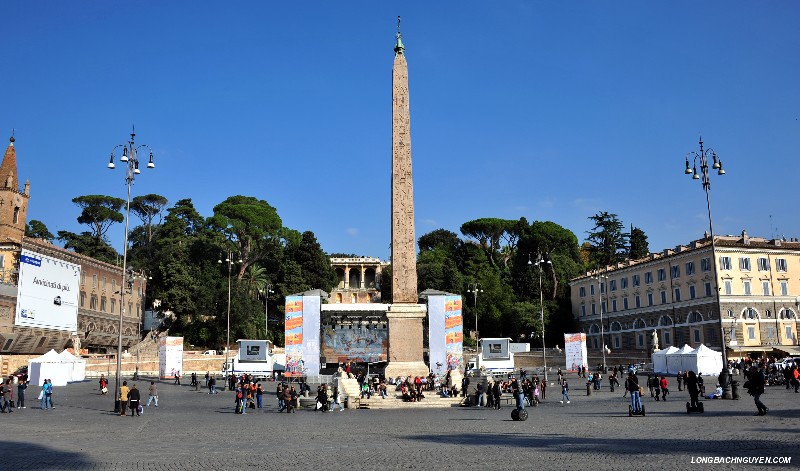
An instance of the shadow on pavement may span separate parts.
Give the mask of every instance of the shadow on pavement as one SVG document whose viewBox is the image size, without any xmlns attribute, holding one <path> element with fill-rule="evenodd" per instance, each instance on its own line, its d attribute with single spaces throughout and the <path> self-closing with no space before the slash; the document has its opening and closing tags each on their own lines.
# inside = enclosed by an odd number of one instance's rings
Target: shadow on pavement
<svg viewBox="0 0 800 471">
<path fill-rule="evenodd" d="M 36 443 L 34 439 L 22 442 L 10 440 L 4 440 L 3 461 L 10 466 L 13 462 L 13 469 L 42 471 L 49 470 L 84 469 L 91 467 L 95 464 L 82 453 L 58 450 Z"/>
</svg>

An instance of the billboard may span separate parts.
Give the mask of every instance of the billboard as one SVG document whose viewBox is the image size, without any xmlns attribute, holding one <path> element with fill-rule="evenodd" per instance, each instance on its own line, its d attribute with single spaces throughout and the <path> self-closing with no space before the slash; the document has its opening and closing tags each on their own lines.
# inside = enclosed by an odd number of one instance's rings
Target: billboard
<svg viewBox="0 0 800 471">
<path fill-rule="evenodd" d="M 336 362 L 341 363 L 350 361 L 355 362 L 372 362 L 387 361 L 388 345 L 388 330 L 381 324 L 365 324 L 356 323 L 349 325 L 329 325 L 324 328 L 323 337 L 322 353 L 327 362 Z"/>
<path fill-rule="evenodd" d="M 267 341 L 263 340 L 239 340 L 239 361 L 268 361 L 268 348 Z"/>
<path fill-rule="evenodd" d="M 159 340 L 159 377 L 162 379 L 171 378 L 182 371 L 183 343 L 183 337 L 161 337 Z"/>
<path fill-rule="evenodd" d="M 431 371 L 439 375 L 443 375 L 450 370 L 464 369 L 463 352 L 463 331 L 462 300 L 460 296 L 448 295 L 434 295 L 428 297 L 429 331 L 429 358 Z"/>
<path fill-rule="evenodd" d="M 564 334 L 566 363 L 567 370 L 572 371 L 576 371 L 579 367 L 583 367 L 587 366 L 587 358 L 586 333 L 576 333 L 574 334 Z"/>
<path fill-rule="evenodd" d="M 498 359 L 510 359 L 511 355 L 509 349 L 511 338 L 487 338 L 485 339 L 481 339 L 481 354 L 482 358 L 487 360 Z"/>
<path fill-rule="evenodd" d="M 15 325 L 20 326 L 44 328 L 77 333 L 78 298 L 81 266 L 23 249 L 20 256 L 19 277 L 15 318 Z"/>
<path fill-rule="evenodd" d="M 285 372 L 285 376 L 302 376 L 303 372 L 303 296 L 287 296 L 285 303 L 285 353 L 286 357 Z"/>
</svg>

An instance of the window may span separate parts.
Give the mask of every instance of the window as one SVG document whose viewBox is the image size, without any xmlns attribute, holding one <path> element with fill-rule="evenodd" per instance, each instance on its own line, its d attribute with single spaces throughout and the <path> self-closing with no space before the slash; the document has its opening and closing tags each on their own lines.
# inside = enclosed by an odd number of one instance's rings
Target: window
<svg viewBox="0 0 800 471">
<path fill-rule="evenodd" d="M 767 335 L 768 339 L 773 340 L 774 340 L 775 336 L 775 328 L 772 326 L 768 326 L 767 329 Z"/>
<path fill-rule="evenodd" d="M 617 336 L 614 337 L 614 342 L 615 348 L 619 349 L 620 347 L 620 338 Z"/>
<path fill-rule="evenodd" d="M 772 318 L 772 311 L 768 309 L 764 311 L 767 318 Z"/>
<path fill-rule="evenodd" d="M 658 269 L 658 281 L 664 281 L 666 280 L 666 276 L 665 269 L 661 268 L 662 269 Z"/>
<path fill-rule="evenodd" d="M 617 312 L 617 300 L 615 299 L 613 300 L 612 301 L 612 312 Z"/>
<path fill-rule="evenodd" d="M 689 298 L 693 300 L 694 299 L 696 298 L 696 289 L 695 285 L 690 285 L 689 288 Z"/>
<path fill-rule="evenodd" d="M 597 304 L 593 303 L 591 305 L 591 315 L 596 315 L 596 305 Z"/>
<path fill-rule="evenodd" d="M 595 287 L 592 283 L 590 286 L 590 295 L 594 296 L 595 294 Z"/>
<path fill-rule="evenodd" d="M 648 293 L 647 296 L 648 302 L 648 306 L 653 306 L 654 304 L 653 293 Z"/>
<path fill-rule="evenodd" d="M 626 277 L 624 277 L 620 279 L 620 289 L 627 289 L 628 287 L 628 278 Z"/>
<path fill-rule="evenodd" d="M 90 309 L 93 310 L 97 310 L 97 296 L 95 295 L 91 295 L 90 300 Z"/>
<path fill-rule="evenodd" d="M 85 284 L 86 277 L 86 273 L 85 270 L 82 270 L 81 273 L 81 283 L 82 285 Z"/>
<path fill-rule="evenodd" d="M 97 287 L 97 274 L 93 275 L 92 285 L 93 289 L 95 287 Z"/>
<path fill-rule="evenodd" d="M 127 311 L 128 315 L 131 315 L 133 311 L 132 307 L 132 303 L 129 303 L 128 305 L 128 309 Z"/>
<path fill-rule="evenodd" d="M 710 258 L 705 258 L 701 259 L 701 270 L 704 272 L 709 272 L 711 269 L 711 263 Z"/>
<path fill-rule="evenodd" d="M 680 267 L 677 265 L 675 265 L 671 267 L 671 278 L 674 279 L 680 277 Z"/>
<path fill-rule="evenodd" d="M 639 347 L 643 347 L 644 345 L 644 336 L 643 334 L 639 334 L 638 337 L 638 345 Z"/>
<path fill-rule="evenodd" d="M 755 309 L 751 308 L 746 308 L 744 312 L 743 317 L 747 319 L 756 319 L 759 317 Z"/>
<path fill-rule="evenodd" d="M 750 258 L 748 257 L 740 257 L 739 260 L 739 269 L 743 271 L 750 271 L 751 267 L 750 262 Z"/>
<path fill-rule="evenodd" d="M 731 280 L 724 280 L 724 290 L 726 295 L 731 295 L 732 293 L 732 284 Z"/>
<path fill-rule="evenodd" d="M 610 291 L 612 291 L 612 292 L 617 290 L 617 285 L 616 280 L 611 280 L 609 281 Z"/>
<path fill-rule="evenodd" d="M 785 336 L 784 336 L 786 340 L 793 340 L 793 333 L 791 325 L 787 325 L 786 327 L 785 325 Z"/>
<path fill-rule="evenodd" d="M 660 291 L 661 300 L 661 304 L 666 304 L 667 302 L 667 298 L 665 289 Z"/>
<path fill-rule="evenodd" d="M 777 258 L 776 261 L 776 270 L 779 272 L 786 272 L 787 270 L 787 263 L 786 259 L 781 258 Z"/>
<path fill-rule="evenodd" d="M 769 296 L 770 294 L 770 285 L 769 281 L 762 281 L 762 287 L 763 295 L 765 296 Z"/>
<path fill-rule="evenodd" d="M 103 280 L 102 289 L 105 290 L 107 285 L 107 278 L 105 277 L 103 277 Z"/>
<path fill-rule="evenodd" d="M 788 296 L 788 282 L 785 280 L 781 280 L 780 283 L 781 295 L 784 296 Z"/>
<path fill-rule="evenodd" d="M 751 281 L 749 280 L 743 280 L 743 283 L 744 295 L 751 295 Z"/>
<path fill-rule="evenodd" d="M 624 297 L 623 300 L 623 310 L 628 310 L 629 308 L 629 306 L 628 297 Z"/>
<path fill-rule="evenodd" d="M 581 297 L 585 297 L 586 292 L 585 291 L 585 287 L 580 287 L 579 290 L 579 296 Z"/>
<path fill-rule="evenodd" d="M 755 327 L 753 326 L 749 326 L 748 329 L 748 339 L 751 340 L 755 340 Z"/>
<path fill-rule="evenodd" d="M 110 307 L 110 313 L 115 313 L 116 309 L 116 301 L 113 297 L 111 300 Z"/>
<path fill-rule="evenodd" d="M 86 292 L 81 292 L 80 295 L 80 307 L 84 307 L 85 305 Z"/>
<path fill-rule="evenodd" d="M 679 287 L 675 287 L 674 290 L 674 301 L 676 302 L 680 302 L 681 300 L 681 292 Z"/>
<path fill-rule="evenodd" d="M 637 287 L 640 286 L 640 275 L 636 274 L 638 275 L 632 275 L 632 283 L 633 287 Z"/>
<path fill-rule="evenodd" d="M 731 270 L 732 265 L 731 262 L 731 257 L 721 256 L 720 259 L 720 268 L 723 270 Z"/>
<path fill-rule="evenodd" d="M 665 345 L 671 345 L 670 333 L 669 332 L 665 332 L 664 335 L 664 341 Z"/>
<path fill-rule="evenodd" d="M 641 306 L 641 299 L 639 295 L 636 295 L 635 298 L 635 306 L 636 308 L 640 308 Z"/>
<path fill-rule="evenodd" d="M 601 294 L 606 293 L 606 289 L 605 282 L 601 282 L 600 285 L 600 292 Z"/>
<path fill-rule="evenodd" d="M 651 284 L 653 283 L 653 279 L 652 272 L 646 272 L 645 275 L 645 283 L 647 284 Z"/>
<path fill-rule="evenodd" d="M 101 297 L 100 304 L 100 311 L 102 312 L 106 312 L 106 307 L 107 302 L 106 301 L 106 297 L 104 296 L 105 297 Z"/>
<path fill-rule="evenodd" d="M 688 276 L 694 275 L 695 271 L 694 261 L 690 261 L 685 264 L 686 274 Z"/>
<path fill-rule="evenodd" d="M 702 322 L 703 320 L 702 315 L 698 312 L 694 312 L 690 313 L 687 320 L 688 323 L 695 323 Z"/>
<path fill-rule="evenodd" d="M 728 318 L 732 318 L 734 317 L 734 313 L 733 310 L 729 310 L 731 309 L 727 310 L 727 316 Z"/>
<path fill-rule="evenodd" d="M 765 257 L 761 257 L 759 258 L 758 259 L 758 270 L 761 271 L 768 271 L 770 270 L 770 266 L 769 259 Z"/>
<path fill-rule="evenodd" d="M 700 337 L 700 331 L 699 329 L 695 329 L 693 330 L 694 338 L 694 342 L 698 343 L 701 342 Z"/>
<path fill-rule="evenodd" d="M 15 207 L 13 213 L 13 224 L 17 224 L 18 222 L 19 216 L 19 212 L 20 208 L 19 207 Z"/>
<path fill-rule="evenodd" d="M 712 296 L 712 286 L 710 282 L 706 282 L 704 283 L 705 295 L 707 297 Z"/>
</svg>

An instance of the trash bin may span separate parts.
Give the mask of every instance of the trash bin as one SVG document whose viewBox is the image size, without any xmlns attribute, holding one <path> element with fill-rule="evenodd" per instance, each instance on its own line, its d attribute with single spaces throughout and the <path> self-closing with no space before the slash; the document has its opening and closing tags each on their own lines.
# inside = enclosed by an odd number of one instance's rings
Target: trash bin
<svg viewBox="0 0 800 471">
<path fill-rule="evenodd" d="M 739 381 L 735 380 L 731 380 L 731 387 L 732 399 L 736 400 L 740 399 L 739 388 Z"/>
<path fill-rule="evenodd" d="M 592 383 L 587 381 L 586 385 L 587 395 L 588 396 L 592 395 L 591 394 L 592 387 Z"/>
</svg>

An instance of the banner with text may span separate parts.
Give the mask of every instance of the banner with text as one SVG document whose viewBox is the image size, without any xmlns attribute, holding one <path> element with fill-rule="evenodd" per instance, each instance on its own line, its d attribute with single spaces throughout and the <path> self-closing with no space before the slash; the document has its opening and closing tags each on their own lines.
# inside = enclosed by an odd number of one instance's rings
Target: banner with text
<svg viewBox="0 0 800 471">
<path fill-rule="evenodd" d="M 587 365 L 588 358 L 585 333 L 576 333 L 574 334 L 564 334 L 565 344 L 566 368 L 570 371 L 576 371 L 581 367 L 586 367 Z"/>
<path fill-rule="evenodd" d="M 159 377 L 162 379 L 173 378 L 182 371 L 183 347 L 183 337 L 161 337 L 159 340 Z"/>
<path fill-rule="evenodd" d="M 287 296 L 285 304 L 285 354 L 286 358 L 285 369 L 285 376 L 302 376 L 303 372 L 303 296 Z"/>
<path fill-rule="evenodd" d="M 15 325 L 67 331 L 77 333 L 78 298 L 81 266 L 23 249 L 20 256 L 17 299 L 15 318 Z"/>
</svg>

